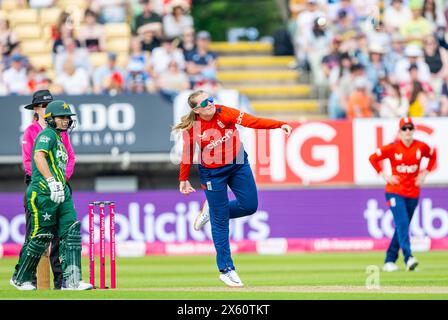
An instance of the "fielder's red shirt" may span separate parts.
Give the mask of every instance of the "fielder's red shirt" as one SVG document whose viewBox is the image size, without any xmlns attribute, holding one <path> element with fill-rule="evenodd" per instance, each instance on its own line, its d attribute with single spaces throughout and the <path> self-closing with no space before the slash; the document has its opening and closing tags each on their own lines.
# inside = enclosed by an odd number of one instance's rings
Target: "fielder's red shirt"
<svg viewBox="0 0 448 320">
<path fill-rule="evenodd" d="M 182 181 L 188 180 L 189 172 L 192 165 L 195 145 L 198 144 L 200 148 L 199 163 L 208 168 L 217 168 L 233 162 L 241 148 L 241 144 L 238 132 L 236 128 L 236 124 L 246 127 L 260 129 L 271 129 L 280 128 L 285 122 L 269 119 L 259 118 L 251 115 L 239 110 L 221 105 L 216 105 L 216 111 L 212 119 L 207 121 L 196 115 L 196 120 L 192 128 L 183 132 L 183 145 L 182 160 L 180 166 L 179 180 Z"/>
<path fill-rule="evenodd" d="M 392 174 L 399 178 L 399 184 L 386 184 L 386 193 L 394 193 L 404 197 L 415 198 L 419 197 L 420 191 L 420 187 L 415 185 L 416 179 L 420 170 L 420 164 L 423 157 L 430 158 L 426 169 L 430 172 L 433 168 L 436 160 L 436 153 L 435 149 L 429 147 L 426 143 L 416 140 L 408 147 L 405 146 L 401 140 L 377 149 L 376 153 L 372 154 L 369 159 L 371 163 L 377 172 L 381 173 L 382 169 L 379 162 L 385 159 L 389 159 L 392 170 Z"/>
</svg>

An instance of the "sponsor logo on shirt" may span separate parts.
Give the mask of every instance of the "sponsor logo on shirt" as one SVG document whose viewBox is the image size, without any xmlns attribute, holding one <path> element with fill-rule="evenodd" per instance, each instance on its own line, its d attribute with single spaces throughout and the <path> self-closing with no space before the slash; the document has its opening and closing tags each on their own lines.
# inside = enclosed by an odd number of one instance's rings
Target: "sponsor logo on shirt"
<svg viewBox="0 0 448 320">
<path fill-rule="evenodd" d="M 403 154 L 401 153 L 399 154 L 395 153 L 394 156 L 395 156 L 395 160 L 400 161 L 402 160 L 403 156 Z"/>
<path fill-rule="evenodd" d="M 224 136 L 220 139 L 216 140 L 209 141 L 211 142 L 204 148 L 210 149 L 210 150 L 222 144 L 226 141 L 230 139 L 233 135 L 233 130 L 228 130 Z"/>
<path fill-rule="evenodd" d="M 39 142 L 44 143 L 48 143 L 51 139 L 50 137 L 46 136 L 42 136 L 39 138 Z"/>
<path fill-rule="evenodd" d="M 408 166 L 403 164 L 396 166 L 396 169 L 398 173 L 415 173 L 418 169 L 418 165 L 415 164 L 415 165 Z"/>
<path fill-rule="evenodd" d="M 243 117 L 245 113 L 244 112 L 240 112 L 240 113 L 237 119 L 236 123 L 239 125 L 241 124 L 242 120 Z"/>
<path fill-rule="evenodd" d="M 217 120 L 217 123 L 220 128 L 225 128 L 225 125 L 219 120 Z"/>
</svg>

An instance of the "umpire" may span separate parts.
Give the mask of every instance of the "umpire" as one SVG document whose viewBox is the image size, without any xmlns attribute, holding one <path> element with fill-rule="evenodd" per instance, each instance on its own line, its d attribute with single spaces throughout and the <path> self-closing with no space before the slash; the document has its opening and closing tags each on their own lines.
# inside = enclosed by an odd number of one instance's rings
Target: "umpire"
<svg viewBox="0 0 448 320">
<path fill-rule="evenodd" d="M 40 90 L 33 93 L 32 103 L 25 106 L 25 109 L 34 110 L 34 121 L 24 132 L 22 144 L 22 159 L 25 172 L 25 182 L 28 187 L 30 185 L 32 172 L 31 171 L 32 153 L 34 142 L 40 131 L 48 126 L 44 118 L 46 108 L 49 102 L 53 101 L 53 97 L 49 90 Z M 61 263 L 59 257 L 59 252 L 60 240 L 57 234 L 57 225 L 53 233 L 54 236 L 50 248 L 50 262 L 53 274 L 54 286 L 55 289 L 61 289 L 63 277 Z M 66 181 L 70 178 L 73 172 L 75 160 L 75 156 L 67 132 L 61 134 L 62 141 L 68 153 L 68 160 L 66 172 Z M 29 240 L 30 232 L 30 218 L 31 214 L 27 208 L 27 196 L 25 191 L 24 201 L 26 224 L 26 233 L 25 242 L 20 253 L 22 255 Z M 33 286 L 37 286 L 37 279 L 35 274 L 32 282 Z M 15 273 L 17 272 L 18 264 L 15 268 Z M 69 188 L 71 194 L 71 187 L 67 184 Z"/>
</svg>

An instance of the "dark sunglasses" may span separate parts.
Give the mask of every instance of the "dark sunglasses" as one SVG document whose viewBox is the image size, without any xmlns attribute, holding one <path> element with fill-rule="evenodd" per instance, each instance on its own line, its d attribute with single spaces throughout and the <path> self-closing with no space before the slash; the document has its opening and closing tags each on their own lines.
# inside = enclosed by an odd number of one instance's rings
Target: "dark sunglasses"
<svg viewBox="0 0 448 320">
<path fill-rule="evenodd" d="M 414 127 L 412 126 L 405 126 L 400 129 L 403 131 L 407 131 L 405 130 L 413 131 L 414 129 Z"/>
<path fill-rule="evenodd" d="M 208 106 L 208 103 L 212 103 L 214 102 L 214 98 L 210 96 L 210 97 L 207 98 L 202 101 L 197 107 L 199 107 L 204 108 Z"/>
</svg>

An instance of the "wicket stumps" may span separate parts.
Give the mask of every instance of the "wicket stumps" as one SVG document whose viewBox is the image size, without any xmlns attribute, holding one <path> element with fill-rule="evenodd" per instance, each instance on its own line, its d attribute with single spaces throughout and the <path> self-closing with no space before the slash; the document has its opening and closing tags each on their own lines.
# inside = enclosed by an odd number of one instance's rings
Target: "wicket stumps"
<svg viewBox="0 0 448 320">
<path fill-rule="evenodd" d="M 100 255 L 100 289 L 106 289 L 105 254 L 106 250 L 105 241 L 105 218 L 106 206 L 109 206 L 109 220 L 110 230 L 109 238 L 110 260 L 110 288 L 112 289 L 116 288 L 116 259 L 115 236 L 115 203 L 111 201 L 97 201 L 89 203 L 89 260 L 90 282 L 95 289 L 95 234 L 94 223 L 95 207 L 99 205 L 100 233 L 99 249 Z"/>
</svg>

